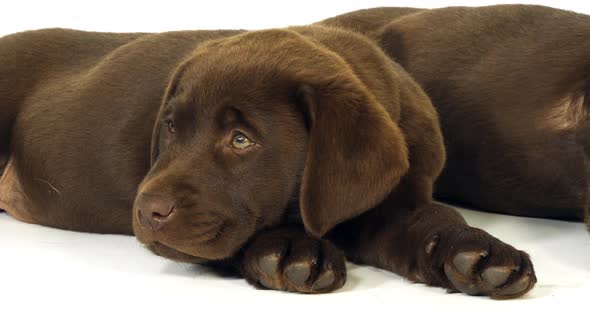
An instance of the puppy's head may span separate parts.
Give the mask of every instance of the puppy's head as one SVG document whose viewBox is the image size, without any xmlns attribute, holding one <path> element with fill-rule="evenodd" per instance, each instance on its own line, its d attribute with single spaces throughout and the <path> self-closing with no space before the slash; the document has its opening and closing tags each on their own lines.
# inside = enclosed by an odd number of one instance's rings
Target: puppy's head
<svg viewBox="0 0 590 312">
<path fill-rule="evenodd" d="M 341 57 L 294 32 L 286 30 L 270 30 L 250 33 L 206 44 L 196 50 L 190 58 L 178 68 L 169 85 L 153 132 L 151 169 L 139 187 L 133 211 L 133 226 L 137 238 L 158 254 L 181 261 L 199 262 L 230 257 L 258 230 L 275 226 L 283 222 L 288 206 L 299 210 L 305 227 L 312 235 L 321 236 L 335 225 L 360 214 L 380 202 L 396 185 L 409 166 L 407 149 L 401 131 Z"/>
</svg>

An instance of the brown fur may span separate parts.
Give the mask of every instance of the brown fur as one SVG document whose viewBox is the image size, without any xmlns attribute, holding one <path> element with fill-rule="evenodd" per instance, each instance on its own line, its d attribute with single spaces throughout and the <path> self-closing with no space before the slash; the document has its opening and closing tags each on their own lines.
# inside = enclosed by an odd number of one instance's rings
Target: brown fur
<svg viewBox="0 0 590 312">
<path fill-rule="evenodd" d="M 325 292 L 342 287 L 346 277 L 344 258 L 394 271 L 414 281 L 497 298 L 518 297 L 532 288 L 536 280 L 529 256 L 482 231 L 469 227 L 453 209 L 431 202 L 433 184 L 443 167 L 445 155 L 437 114 L 426 95 L 402 67 L 392 61 L 370 40 L 353 32 L 318 26 L 248 32 L 216 31 L 177 32 L 158 34 L 103 34 L 54 29 L 16 34 L 0 39 L 0 136 L 3 156 L 11 162 L 3 176 L 17 177 L 2 180 L 4 190 L 19 186 L 26 201 L 22 209 L 32 216 L 31 222 L 67 229 L 104 233 L 132 233 L 155 253 L 180 261 L 234 265 L 248 281 L 260 287 L 312 293 Z M 8 212 L 14 214 L 17 209 L 12 200 L 3 201 Z M 0 198 L 14 199 L 13 193 L 2 193 Z"/>
<path fill-rule="evenodd" d="M 435 196 L 439 199 L 484 210 L 518 215 L 576 220 L 585 220 L 590 230 L 590 204 L 588 154 L 590 143 L 588 132 L 588 109 L 590 102 L 590 16 L 539 6 L 517 5 L 500 5 L 478 8 L 456 7 L 431 10 L 400 8 L 378 8 L 348 13 L 319 23 L 357 31 L 376 41 L 391 58 L 400 63 L 425 90 L 431 98 L 440 115 L 448 159 L 445 169 L 436 183 Z"/>
</svg>

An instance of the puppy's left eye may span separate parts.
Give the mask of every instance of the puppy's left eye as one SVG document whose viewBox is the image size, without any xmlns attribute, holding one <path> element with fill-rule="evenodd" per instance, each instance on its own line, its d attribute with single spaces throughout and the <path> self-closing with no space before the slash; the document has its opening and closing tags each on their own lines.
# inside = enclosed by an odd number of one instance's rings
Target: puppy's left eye
<svg viewBox="0 0 590 312">
<path fill-rule="evenodd" d="M 175 133 L 175 129 L 174 122 L 172 120 L 168 120 L 166 123 L 166 126 L 168 130 L 171 134 L 174 134 Z"/>
<path fill-rule="evenodd" d="M 243 134 L 241 133 L 237 133 L 239 134 L 234 135 L 231 146 L 238 149 L 244 149 L 256 144 Z"/>
</svg>

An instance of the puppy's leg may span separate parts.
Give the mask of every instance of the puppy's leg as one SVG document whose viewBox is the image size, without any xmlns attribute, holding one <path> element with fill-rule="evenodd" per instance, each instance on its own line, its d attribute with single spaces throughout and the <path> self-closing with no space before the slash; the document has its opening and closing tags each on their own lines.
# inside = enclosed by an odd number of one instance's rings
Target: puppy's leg
<svg viewBox="0 0 590 312">
<path fill-rule="evenodd" d="M 239 265 L 239 269 L 248 282 L 260 288 L 292 291 L 304 293 L 320 293 L 329 292 L 339 288 L 344 284 L 346 278 L 345 259 L 344 254 L 328 241 L 309 237 L 302 228 L 293 226 L 274 229 L 260 233 L 247 247 Z"/>
<path fill-rule="evenodd" d="M 10 154 L 9 148 L 11 139 L 11 135 L 13 123 L 16 113 L 16 105 L 12 105 L 7 99 L 3 98 L 0 92 L 0 192 L 3 192 L 2 188 L 2 184 L 7 184 L 2 182 L 5 178 L 6 168 L 8 165 Z M 0 194 L 0 212 L 3 212 L 5 208 L 2 204 L 2 197 L 8 194 Z M 1 88 L 3 86 L 0 86 L 0 91 L 2 91 Z"/>
<path fill-rule="evenodd" d="M 13 116 L 8 116 L 8 109 L 0 111 L 0 176 L 3 175 L 8 162 L 9 156 L 9 148 L 11 136 L 11 132 L 13 120 Z M 3 105 L 0 102 L 0 108 L 2 109 L 7 105 Z"/>
<path fill-rule="evenodd" d="M 404 101 L 413 104 L 402 107 L 404 114 L 400 123 L 410 150 L 410 170 L 398 186 L 383 203 L 361 216 L 338 226 L 327 237 L 344 250 L 350 260 L 375 266 L 395 272 L 411 280 L 466 293 L 472 295 L 487 295 L 496 298 L 506 298 L 517 297 L 527 292 L 534 286 L 536 279 L 529 256 L 483 231 L 467 225 L 462 217 L 454 209 L 431 202 L 433 183 L 442 168 L 444 161 L 443 143 L 435 113 L 428 109 L 428 100 L 420 101 Z"/>
<path fill-rule="evenodd" d="M 0 182 L 5 174 L 5 170 L 7 166 L 9 157 L 10 133 L 10 129 L 12 128 L 12 124 L 13 116 L 8 114 L 10 109 L 3 110 L 7 104 L 0 103 L 0 108 L 3 108 L 0 112 Z M 1 202 L 2 193 L 0 195 L 0 213 L 4 212 L 4 208 Z M 1 97 L 0 101 L 2 101 Z"/>
<path fill-rule="evenodd" d="M 18 220 L 29 223 L 38 223 L 30 212 L 31 205 L 27 197 L 23 191 L 14 166 L 14 159 L 8 160 L 4 173 L 0 178 L 0 208 L 5 211 L 13 217 Z"/>
<path fill-rule="evenodd" d="M 484 231 L 468 226 L 461 217 L 451 208 L 433 203 L 419 207 L 413 211 L 401 213 L 394 216 L 387 212 L 398 208 L 390 206 L 384 206 L 353 224 L 349 224 L 347 229 L 336 229 L 343 233 L 355 232 L 356 237 L 341 235 L 335 240 L 338 246 L 344 248 L 348 258 L 352 261 L 371 265 L 395 272 L 413 281 L 446 288 L 452 291 L 460 291 L 470 295 L 485 295 L 500 299 L 505 299 L 521 296 L 530 290 L 536 282 L 533 266 L 527 254 L 495 238 Z"/>
<path fill-rule="evenodd" d="M 579 124 L 576 128 L 576 139 L 580 145 L 581 144 L 584 149 L 586 157 L 586 160 L 590 159 L 590 117 Z M 590 194 L 586 194 L 586 204 L 584 208 L 584 218 L 586 226 L 588 231 L 590 231 Z M 590 104 L 590 90 L 587 94 L 586 103 Z M 584 169 L 584 163 L 580 164 L 580 168 Z"/>
<path fill-rule="evenodd" d="M 0 180 L 1 180 L 4 173 L 7 161 L 7 156 L 2 154 L 1 149 L 0 147 Z M 0 203 L 0 213 L 5 212 L 4 209 Z M 1 136 L 0 138 L 0 142 L 2 140 Z M 0 124 L 0 128 L 2 127 Z M 0 144 L 1 146 L 1 142 Z M 0 196 L 2 196 L 1 194 Z"/>
<path fill-rule="evenodd" d="M 7 157 L 4 155 L 0 154 L 0 180 L 3 177 L 7 161 L 6 160 Z M 2 205 L 0 205 L 0 213 L 4 212 Z"/>
</svg>

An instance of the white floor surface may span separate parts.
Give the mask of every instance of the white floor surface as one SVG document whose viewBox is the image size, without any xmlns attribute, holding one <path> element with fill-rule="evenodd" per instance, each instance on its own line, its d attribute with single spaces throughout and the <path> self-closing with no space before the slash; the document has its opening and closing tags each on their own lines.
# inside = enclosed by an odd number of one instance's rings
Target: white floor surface
<svg viewBox="0 0 590 312">
<path fill-rule="evenodd" d="M 241 279 L 222 277 L 202 266 L 176 263 L 153 255 L 139 244 L 134 237 L 78 233 L 59 230 L 19 222 L 4 213 L 0 214 L 0 311 L 65 311 L 116 311 L 132 309 L 136 311 L 220 311 L 244 307 L 260 310 L 291 311 L 305 309 L 312 311 L 329 308 L 372 311 L 386 307 L 395 311 L 405 309 L 470 310 L 474 308 L 482 310 L 537 308 L 565 309 L 576 308 L 583 310 L 582 306 L 590 294 L 590 235 L 583 224 L 548 220 L 524 218 L 460 210 L 470 223 L 530 253 L 533 259 L 539 281 L 535 289 L 521 300 L 496 301 L 481 297 L 472 297 L 460 294 L 446 294 L 444 290 L 411 283 L 391 273 L 370 267 L 348 265 L 348 281 L 344 288 L 332 294 L 320 295 L 303 295 L 273 291 L 256 290 Z"/>
</svg>

